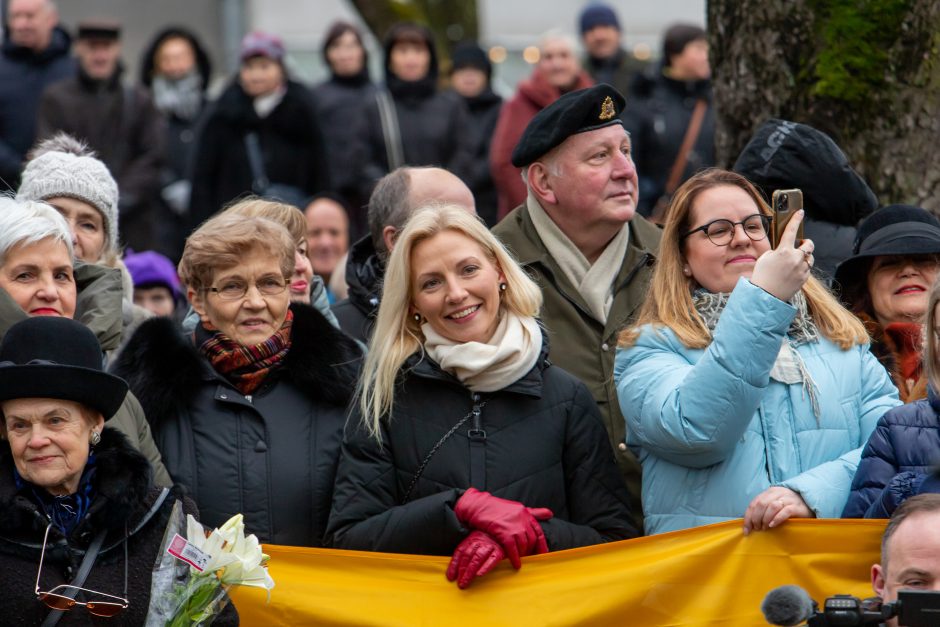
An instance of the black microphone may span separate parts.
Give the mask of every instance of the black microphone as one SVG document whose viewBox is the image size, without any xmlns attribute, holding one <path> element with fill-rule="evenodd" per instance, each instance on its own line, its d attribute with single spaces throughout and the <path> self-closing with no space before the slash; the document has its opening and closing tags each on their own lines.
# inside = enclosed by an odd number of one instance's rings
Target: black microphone
<svg viewBox="0 0 940 627">
<path fill-rule="evenodd" d="M 806 591 L 796 585 L 784 585 L 771 590 L 765 597 L 761 605 L 761 610 L 766 620 L 770 624 L 785 627 L 794 627 L 813 617 L 816 613 L 818 607 Z"/>
</svg>

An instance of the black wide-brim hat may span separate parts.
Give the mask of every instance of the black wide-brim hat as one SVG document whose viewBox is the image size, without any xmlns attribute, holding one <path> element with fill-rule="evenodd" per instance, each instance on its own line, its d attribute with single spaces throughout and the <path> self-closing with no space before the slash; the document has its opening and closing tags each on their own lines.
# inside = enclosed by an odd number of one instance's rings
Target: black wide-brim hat
<svg viewBox="0 0 940 627">
<path fill-rule="evenodd" d="M 868 267 L 869 262 L 873 257 L 900 255 L 904 256 L 940 254 L 940 220 L 925 209 L 908 205 L 890 205 L 874 212 L 859 225 L 857 236 L 853 248 L 853 256 L 842 262 L 836 269 L 835 281 L 845 289 L 861 280 L 867 280 L 867 276 L 861 276 L 863 270 Z"/>
<path fill-rule="evenodd" d="M 68 318 L 37 316 L 22 321 L 9 328 L 0 345 L 0 401 L 27 398 L 49 398 L 78 402 L 100 412 L 107 421 L 120 409 L 129 388 L 125 381 L 102 370 L 103 354 L 94 333 L 82 324 Z"/>
</svg>

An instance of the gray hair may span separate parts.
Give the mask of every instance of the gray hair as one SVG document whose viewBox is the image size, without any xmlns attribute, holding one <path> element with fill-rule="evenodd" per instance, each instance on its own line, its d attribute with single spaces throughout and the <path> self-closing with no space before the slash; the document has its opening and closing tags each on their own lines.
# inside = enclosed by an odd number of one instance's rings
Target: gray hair
<svg viewBox="0 0 940 627">
<path fill-rule="evenodd" d="M 74 252 L 72 242 L 72 234 L 67 223 L 59 212 L 45 202 L 15 200 L 9 197 L 0 197 L 0 266 L 6 263 L 7 254 L 17 245 L 33 244 L 49 238 L 65 243 L 70 257 L 74 260 Z"/>
<path fill-rule="evenodd" d="M 369 200 L 367 214 L 368 225 L 373 245 L 381 259 L 385 259 L 389 254 L 383 236 L 383 231 L 386 226 L 391 226 L 400 231 L 412 213 L 409 197 L 410 185 L 410 171 L 416 169 L 407 166 L 398 168 L 379 180 Z"/>
</svg>

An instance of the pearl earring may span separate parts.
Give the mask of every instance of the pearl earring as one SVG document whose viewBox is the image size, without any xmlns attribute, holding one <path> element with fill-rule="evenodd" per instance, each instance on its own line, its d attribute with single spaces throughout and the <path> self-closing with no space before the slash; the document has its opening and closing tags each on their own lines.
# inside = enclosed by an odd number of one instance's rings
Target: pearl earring
<svg viewBox="0 0 940 627">
<path fill-rule="evenodd" d="M 413 318 L 417 324 L 421 322 L 421 314 L 416 312 L 417 313 L 413 314 Z"/>
<path fill-rule="evenodd" d="M 505 292 L 506 291 L 508 286 L 507 285 L 504 281 L 499 284 L 499 288 L 501 292 Z"/>
</svg>

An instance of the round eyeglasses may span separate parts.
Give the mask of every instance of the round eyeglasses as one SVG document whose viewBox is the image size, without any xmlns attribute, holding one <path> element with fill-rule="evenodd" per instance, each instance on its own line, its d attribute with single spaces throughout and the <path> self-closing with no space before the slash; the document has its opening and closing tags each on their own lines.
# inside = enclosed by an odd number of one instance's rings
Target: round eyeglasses
<svg viewBox="0 0 940 627">
<path fill-rule="evenodd" d="M 728 246 L 733 240 L 736 226 L 741 225 L 746 236 L 753 241 L 760 241 L 767 238 L 771 224 L 771 217 L 761 214 L 753 214 L 738 222 L 733 222 L 726 219 L 717 219 L 699 227 L 690 230 L 682 235 L 680 239 L 684 239 L 701 230 L 715 246 Z"/>
<path fill-rule="evenodd" d="M 219 287 L 208 287 L 207 291 L 217 294 L 220 299 L 225 300 L 236 300 L 244 298 L 250 288 L 250 283 L 235 279 L 226 281 Z M 254 284 L 259 293 L 263 296 L 274 296 L 283 293 L 287 287 L 287 282 L 283 277 L 275 276 L 269 276 L 258 279 Z"/>
</svg>

